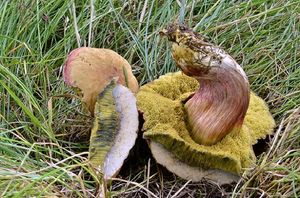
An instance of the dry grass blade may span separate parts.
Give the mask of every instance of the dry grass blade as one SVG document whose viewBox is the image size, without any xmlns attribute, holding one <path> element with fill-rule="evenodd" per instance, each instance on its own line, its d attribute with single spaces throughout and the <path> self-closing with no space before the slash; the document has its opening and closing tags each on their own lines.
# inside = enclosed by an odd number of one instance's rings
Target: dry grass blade
<svg viewBox="0 0 300 198">
<path fill-rule="evenodd" d="M 91 43 L 93 38 L 93 31 L 92 33 L 93 27 L 93 21 L 95 17 L 94 2 L 95 4 L 94 0 L 90 0 L 90 14 L 89 29 L 88 43 L 88 47 L 91 47 Z"/>
<path fill-rule="evenodd" d="M 75 33 L 76 38 L 78 47 L 81 47 L 81 40 L 79 32 L 78 24 L 76 14 L 76 8 L 74 0 L 72 0 L 71 3 L 72 7 L 71 5 L 71 12 L 73 17 L 73 21 Z"/>
<path fill-rule="evenodd" d="M 125 180 L 118 178 L 112 178 L 113 181 L 118 181 L 123 182 L 127 184 L 131 184 L 143 190 L 148 194 L 155 198 L 158 198 L 155 194 L 140 184 L 136 182 Z"/>
<path fill-rule="evenodd" d="M 175 193 L 173 193 L 175 194 L 170 197 L 172 198 L 176 198 L 179 194 L 180 192 L 184 190 L 184 189 L 191 181 L 190 180 L 188 181 Z"/>
</svg>

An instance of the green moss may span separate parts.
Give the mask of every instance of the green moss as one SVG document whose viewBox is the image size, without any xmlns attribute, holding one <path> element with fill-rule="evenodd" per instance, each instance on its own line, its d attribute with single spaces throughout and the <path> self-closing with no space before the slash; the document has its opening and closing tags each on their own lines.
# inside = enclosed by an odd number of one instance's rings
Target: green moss
<svg viewBox="0 0 300 198">
<path fill-rule="evenodd" d="M 187 129 L 185 121 L 184 101 L 199 87 L 198 82 L 194 79 L 178 72 L 165 75 L 141 88 L 137 95 L 138 106 L 139 110 L 143 112 L 145 122 L 143 126 L 144 133 L 144 137 L 148 138 L 161 144 L 175 155 L 179 159 L 192 166 L 198 166 L 204 168 L 211 168 L 220 169 L 234 173 L 240 173 L 242 169 L 250 166 L 255 161 L 255 157 L 253 153 L 252 145 L 257 142 L 257 139 L 262 138 L 271 133 L 275 125 L 274 121 L 264 101 L 253 93 L 251 93 L 250 100 L 249 109 L 245 118 L 244 124 L 239 132 L 232 132 L 224 138 L 218 143 L 212 146 L 206 146 L 198 144 L 192 140 Z"/>
</svg>

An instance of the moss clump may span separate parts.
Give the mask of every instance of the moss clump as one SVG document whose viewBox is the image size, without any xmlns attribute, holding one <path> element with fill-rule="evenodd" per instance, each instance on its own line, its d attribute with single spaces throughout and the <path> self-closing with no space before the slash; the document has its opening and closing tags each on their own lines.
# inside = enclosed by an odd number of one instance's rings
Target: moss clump
<svg viewBox="0 0 300 198">
<path fill-rule="evenodd" d="M 186 114 L 184 108 L 184 101 L 199 88 L 198 82 L 194 79 L 178 72 L 165 75 L 141 88 L 137 95 L 138 107 L 143 114 L 145 121 L 143 127 L 144 133 L 144 137 L 161 144 L 168 150 L 174 154 L 177 158 L 189 165 L 208 169 L 210 168 L 219 169 L 238 174 L 241 172 L 242 168 L 249 167 L 255 161 L 255 157 L 253 153 L 252 145 L 256 143 L 258 139 L 262 138 L 273 131 L 275 123 L 264 101 L 253 93 L 251 92 L 249 108 L 242 128 L 239 132 L 233 131 L 218 143 L 212 146 L 199 145 L 191 139 L 186 124 Z"/>
</svg>

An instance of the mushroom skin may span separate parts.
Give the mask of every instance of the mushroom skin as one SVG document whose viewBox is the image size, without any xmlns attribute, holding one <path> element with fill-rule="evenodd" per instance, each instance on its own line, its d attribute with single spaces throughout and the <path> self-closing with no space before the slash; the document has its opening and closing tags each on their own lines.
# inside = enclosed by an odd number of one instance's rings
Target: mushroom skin
<svg viewBox="0 0 300 198">
<path fill-rule="evenodd" d="M 82 92 L 83 96 L 82 101 L 91 114 L 94 115 L 94 109 L 96 101 L 98 94 L 102 92 L 107 84 L 115 77 L 119 77 L 117 83 L 118 83 L 127 87 L 135 94 L 138 90 L 139 86 L 137 81 L 135 77 L 132 72 L 131 65 L 120 55 L 114 51 L 109 49 L 100 48 L 80 47 L 70 52 L 65 63 L 63 70 L 63 77 L 66 84 L 72 87 L 78 88 Z"/>
<path fill-rule="evenodd" d="M 160 33 L 165 36 L 172 42 L 172 56 L 175 61 L 177 66 L 181 69 L 183 73 L 194 78 L 199 82 L 200 86 L 193 96 L 186 102 L 185 107 L 188 117 L 187 119 L 189 124 L 191 136 L 197 143 L 205 145 L 213 145 L 220 141 L 231 131 L 239 131 L 241 127 L 249 105 L 250 91 L 247 76 L 239 64 L 228 54 L 223 50 L 207 42 L 202 36 L 186 26 L 180 25 L 171 25 Z"/>
</svg>

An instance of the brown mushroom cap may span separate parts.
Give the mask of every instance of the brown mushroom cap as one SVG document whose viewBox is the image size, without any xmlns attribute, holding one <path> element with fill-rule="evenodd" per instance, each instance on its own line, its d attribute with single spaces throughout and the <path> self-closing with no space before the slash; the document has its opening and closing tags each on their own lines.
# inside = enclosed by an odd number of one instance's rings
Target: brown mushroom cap
<svg viewBox="0 0 300 198">
<path fill-rule="evenodd" d="M 121 56 L 115 52 L 109 49 L 102 49 L 85 47 L 81 47 L 74 50 L 68 55 L 66 62 L 64 66 L 63 76 L 65 83 L 70 86 L 78 88 L 82 91 L 83 95 L 82 101 L 86 104 L 88 110 L 93 114 L 95 102 L 98 94 L 103 91 L 104 87 L 111 81 L 113 77 L 118 77 L 118 83 L 128 87 L 135 94 L 138 90 L 138 83 L 132 72 L 130 64 Z"/>
</svg>

